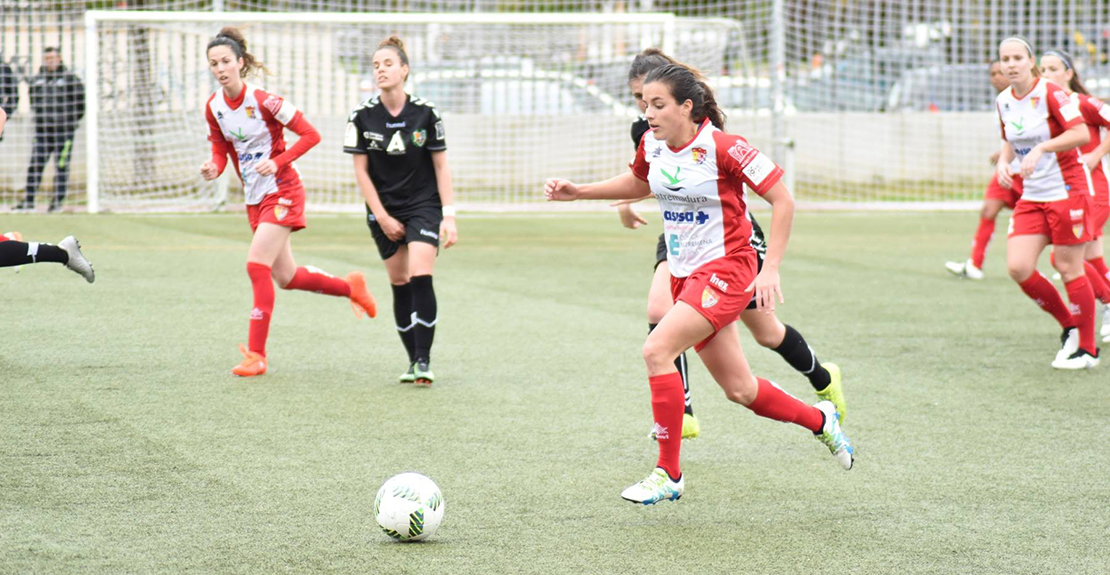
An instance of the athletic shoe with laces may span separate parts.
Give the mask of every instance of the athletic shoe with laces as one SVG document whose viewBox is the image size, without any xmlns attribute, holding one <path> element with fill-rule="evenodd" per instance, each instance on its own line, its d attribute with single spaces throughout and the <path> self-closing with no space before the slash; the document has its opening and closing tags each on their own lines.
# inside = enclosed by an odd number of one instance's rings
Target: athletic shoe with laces
<svg viewBox="0 0 1110 575">
<path fill-rule="evenodd" d="M 415 362 L 411 363 L 407 371 L 401 375 L 399 379 L 400 383 L 404 384 L 409 383 L 414 383 L 415 379 Z"/>
<path fill-rule="evenodd" d="M 824 363 L 823 365 L 830 375 L 830 383 L 822 390 L 815 393 L 822 400 L 832 402 L 836 408 L 839 420 L 838 423 L 843 426 L 846 416 L 846 400 L 845 402 L 842 386 L 842 376 L 839 367 L 833 363 Z"/>
<path fill-rule="evenodd" d="M 84 278 L 89 283 L 93 283 L 95 279 L 95 274 L 92 265 L 81 252 L 79 242 L 72 236 L 68 236 L 56 245 L 68 253 L 68 260 L 65 266 Z"/>
<path fill-rule="evenodd" d="M 1078 328 L 1074 327 L 1064 329 L 1061 335 L 1061 348 L 1058 352 L 1053 363 L 1066 361 L 1070 357 L 1079 350 L 1079 335 Z"/>
<path fill-rule="evenodd" d="M 985 277 L 981 269 L 976 267 L 970 259 L 965 262 L 948 262 L 944 265 L 949 272 L 958 277 L 976 280 L 981 280 Z"/>
<path fill-rule="evenodd" d="M 824 414 L 824 424 L 822 430 L 814 435 L 817 439 L 826 445 L 839 464 L 846 470 L 850 470 L 854 462 L 854 450 L 847 435 L 843 432 L 839 424 L 835 405 L 830 401 L 821 401 L 814 406 Z"/>
<path fill-rule="evenodd" d="M 357 317 L 362 317 L 363 312 L 371 318 L 375 318 L 377 313 L 375 300 L 368 290 L 364 276 L 361 272 L 353 271 L 348 274 L 344 280 L 349 286 L 351 291 L 350 298 L 352 308 Z"/>
<path fill-rule="evenodd" d="M 262 375 L 266 372 L 267 366 L 265 356 L 249 350 L 244 344 L 239 344 L 239 350 L 244 356 L 242 362 L 231 370 L 233 374 L 242 377 L 249 377 Z"/>
<path fill-rule="evenodd" d="M 666 471 L 661 468 L 657 467 L 643 480 L 627 488 L 622 492 L 621 497 L 628 501 L 645 505 L 650 505 L 665 500 L 677 501 L 682 495 L 684 491 L 684 477 L 680 476 L 677 482 L 670 479 Z"/>
<path fill-rule="evenodd" d="M 429 366 L 429 360 L 418 358 L 414 365 L 414 383 L 417 385 L 431 386 L 435 377 Z"/>
<path fill-rule="evenodd" d="M 1090 369 L 1098 366 L 1100 362 L 1097 351 L 1093 354 L 1081 348 L 1066 358 L 1058 358 L 1051 364 L 1053 368 L 1064 370 L 1075 370 Z"/>
<path fill-rule="evenodd" d="M 1110 343 L 1110 304 L 1104 306 L 1102 316 L 1102 321 L 1100 333 L 1103 343 Z"/>
<path fill-rule="evenodd" d="M 22 242 L 22 234 L 17 231 L 12 231 L 3 234 L 3 237 L 7 238 L 10 241 Z"/>
</svg>

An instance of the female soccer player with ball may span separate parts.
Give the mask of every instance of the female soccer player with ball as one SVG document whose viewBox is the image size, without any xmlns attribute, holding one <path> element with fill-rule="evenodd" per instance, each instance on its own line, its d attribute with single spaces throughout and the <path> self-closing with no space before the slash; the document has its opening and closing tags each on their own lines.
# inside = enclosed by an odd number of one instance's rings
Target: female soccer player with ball
<svg viewBox="0 0 1110 575">
<path fill-rule="evenodd" d="M 381 94 L 365 102 L 350 115 L 344 140 L 345 151 L 354 155 L 355 177 L 366 203 L 368 225 L 392 285 L 394 313 L 398 331 L 408 355 L 410 369 L 400 377 L 402 382 L 430 385 L 434 378 L 429 364 L 437 316 L 437 304 L 431 276 L 440 243 L 447 249 L 457 242 L 451 173 L 447 161 L 444 125 L 433 104 L 422 99 L 409 97 L 404 88 L 410 70 L 408 56 L 400 39 L 392 36 L 381 43 L 372 60 L 375 79 Z"/>
<path fill-rule="evenodd" d="M 206 109 L 213 158 L 201 166 L 201 174 L 207 180 L 216 179 L 226 166 L 229 154 L 243 185 L 248 217 L 253 234 L 248 256 L 247 270 L 254 294 L 254 306 L 251 312 L 248 347 L 240 345 L 243 361 L 231 371 L 238 376 L 261 376 L 268 370 L 265 347 L 275 298 L 274 281 L 283 289 L 306 291 L 349 298 L 357 315 L 376 316 L 375 303 L 360 272 L 352 272 L 343 280 L 315 268 L 296 266 L 290 243 L 291 233 L 305 227 L 305 192 L 298 173 L 292 163 L 320 141 L 318 132 L 291 103 L 243 80 L 255 70 L 265 68 L 247 51 L 245 39 L 236 28 L 223 28 L 206 46 L 210 70 L 221 87 L 209 99 Z M 296 144 L 287 150 L 283 134 L 286 127 L 301 136 Z"/>
<path fill-rule="evenodd" d="M 1057 320 L 1063 329 L 1062 346 L 1051 366 L 1060 369 L 1084 369 L 1098 365 L 1098 351 L 1094 337 L 1095 305 L 1094 294 L 1085 274 L 1083 255 L 1092 235 L 1093 221 L 1090 175 L 1080 160 L 1080 146 L 1088 143 L 1090 137 L 1077 103 L 1059 86 L 1040 77 L 1030 45 L 1023 38 L 1011 37 L 1000 42 L 999 57 L 1011 87 L 998 95 L 997 101 L 1004 141 L 997 165 L 998 180 L 1004 187 L 1011 182 L 1010 162 L 1018 158 L 1023 179 L 1023 193 L 1013 212 L 1007 244 L 1008 273 L 1027 295 Z M 1049 243 L 1054 245 L 1056 267 L 1061 274 L 1072 306 L 1078 312 L 1073 314 L 1051 282 L 1035 269 L 1039 255 Z"/>
<path fill-rule="evenodd" d="M 1094 227 L 1091 231 L 1093 240 L 1086 245 L 1084 256 L 1086 275 L 1097 297 L 1105 306 L 1102 321 L 1102 342 L 1110 342 L 1110 273 L 1104 261 L 1102 239 L 1103 229 L 1110 214 L 1110 181 L 1103 159 L 1110 147 L 1110 138 L 1102 138 L 1101 129 L 1110 129 L 1110 109 L 1100 100 L 1091 96 L 1074 67 L 1071 56 L 1063 50 L 1048 50 L 1041 56 L 1041 71 L 1045 79 L 1060 86 L 1078 101 L 1079 108 L 1090 135 L 1090 141 L 1080 148 L 1080 161 L 1089 169 L 1094 191 L 1093 201 Z"/>
<path fill-rule="evenodd" d="M 1017 166 L 1011 166 L 1011 184 L 1007 187 L 1000 186 L 996 170 L 986 190 L 980 213 L 980 221 L 972 242 L 971 257 L 965 262 L 946 262 L 946 269 L 956 276 L 980 281 L 984 276 L 982 269 L 987 247 L 994 233 L 996 220 L 1003 207 L 1013 209 L 1021 195 L 1021 178 L 1017 171 Z M 989 66 L 990 82 L 997 94 L 1009 87 L 1009 83 L 1002 71 L 1001 63 L 995 59 Z M 991 155 L 991 165 L 996 165 L 1000 150 Z"/>
<path fill-rule="evenodd" d="M 740 319 L 760 345 L 778 353 L 784 360 L 807 378 L 820 398 L 830 400 L 835 404 L 842 424 L 846 414 L 846 409 L 839 367 L 831 363 L 821 364 L 803 336 L 793 327 L 782 323 L 771 310 L 757 311 L 754 298 L 741 314 Z M 641 112 L 641 117 L 632 124 L 632 136 L 634 147 L 638 148 L 643 135 L 649 130 L 648 120 L 642 115 L 648 106 L 643 97 L 643 81 L 650 71 L 671 64 L 681 64 L 656 48 L 648 48 L 634 58 L 628 73 L 628 84 Z M 667 262 L 668 244 L 664 234 L 660 234 L 656 249 L 656 264 L 648 299 L 649 334 L 674 304 L 670 291 L 670 270 Z M 676 366 L 682 378 L 685 396 L 685 410 L 682 429 L 683 439 L 697 437 L 701 428 L 693 413 L 685 351 L 676 360 Z M 763 231 L 749 211 L 747 215 L 752 227 L 751 244 L 758 258 L 757 269 L 762 267 L 767 247 Z M 646 222 L 632 208 L 632 202 L 618 202 L 618 209 L 622 223 L 630 229 L 635 229 Z M 668 212 L 663 212 L 663 218 L 668 217 Z"/>
<path fill-rule="evenodd" d="M 788 240 L 793 212 L 793 198 L 781 182 L 782 170 L 742 138 L 719 130 L 725 120 L 711 89 L 689 68 L 672 64 L 648 72 L 642 88 L 650 131 L 643 137 L 629 172 L 604 181 L 580 186 L 567 180 L 551 179 L 545 184 L 545 195 L 550 202 L 584 199 L 634 199 L 653 194 L 672 218 L 665 218 L 672 294 L 675 304 L 648 337 L 642 350 L 648 373 L 659 458 L 654 472 L 621 493 L 626 500 L 646 504 L 680 498 L 685 486 L 679 463 L 681 444 L 679 433 L 683 415 L 683 387 L 673 360 L 688 348 L 693 346 L 727 397 L 762 416 L 803 426 L 824 443 L 844 469 L 851 469 L 854 450 L 839 425 L 835 405 L 825 400 L 812 407 L 779 389 L 773 382 L 753 376 L 743 354 L 735 322 L 754 295 L 759 310 L 774 310 L 775 298 L 782 302 L 778 270 Z M 750 243 L 751 225 L 746 216 L 745 184 L 772 204 L 772 231 L 763 270 L 757 273 L 757 257 Z"/>
</svg>

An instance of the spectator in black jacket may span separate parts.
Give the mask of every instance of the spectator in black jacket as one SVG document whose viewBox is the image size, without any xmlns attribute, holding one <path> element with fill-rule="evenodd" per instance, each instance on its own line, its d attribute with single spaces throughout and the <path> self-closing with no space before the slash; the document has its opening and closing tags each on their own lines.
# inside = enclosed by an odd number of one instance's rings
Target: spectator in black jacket
<svg viewBox="0 0 1110 575">
<path fill-rule="evenodd" d="M 14 114 L 18 105 L 18 80 L 12 69 L 7 62 L 0 61 L 0 109 L 9 117 Z M 0 130 L 0 140 L 3 140 L 3 134 Z"/>
<path fill-rule="evenodd" d="M 78 77 L 63 66 L 58 48 L 49 47 L 44 50 L 43 64 L 38 75 L 30 80 L 30 98 L 35 117 L 35 131 L 33 151 L 26 182 L 26 197 L 15 209 L 20 210 L 32 210 L 44 167 L 52 155 L 56 155 L 56 171 L 55 194 L 49 208 L 52 213 L 60 208 L 66 193 L 74 136 L 78 124 L 84 114 L 84 86 Z"/>
</svg>

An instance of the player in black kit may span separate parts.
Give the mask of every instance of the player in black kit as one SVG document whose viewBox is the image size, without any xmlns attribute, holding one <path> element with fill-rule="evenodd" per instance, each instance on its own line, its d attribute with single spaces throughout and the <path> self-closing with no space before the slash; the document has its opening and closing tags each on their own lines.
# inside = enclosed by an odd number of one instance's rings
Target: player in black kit
<svg viewBox="0 0 1110 575">
<path fill-rule="evenodd" d="M 831 401 L 836 405 L 842 424 L 846 413 L 840 370 L 834 363 L 821 364 L 800 333 L 791 326 L 783 324 L 772 311 L 762 312 L 756 310 L 756 302 L 754 297 L 740 318 L 759 344 L 776 352 L 788 363 L 807 378 L 820 398 Z M 667 263 L 668 245 L 661 233 L 656 248 L 656 269 L 649 295 L 648 310 L 649 331 L 653 329 L 673 304 L 670 289 L 670 275 Z M 642 112 L 646 110 L 646 103 L 642 97 L 643 80 L 651 70 L 677 62 L 658 49 L 648 48 L 635 57 L 629 71 L 628 82 L 630 90 Z M 683 438 L 697 437 L 701 428 L 693 414 L 684 353 L 676 361 L 686 394 L 686 414 L 683 421 Z M 762 229 L 749 211 L 747 215 L 752 225 L 751 244 L 757 254 L 760 270 L 767 248 Z M 621 220 L 625 226 L 634 229 L 647 222 L 632 209 L 629 202 L 618 202 Z M 631 132 L 634 147 L 638 147 L 643 135 L 651 128 L 642 114 L 632 125 Z"/>
<path fill-rule="evenodd" d="M 367 207 L 367 223 L 392 285 L 394 314 L 399 334 L 408 354 L 410 369 L 400 377 L 402 383 L 432 384 L 434 376 L 430 368 L 430 356 L 437 316 L 437 306 L 432 280 L 433 267 L 440 243 L 447 249 L 457 242 L 451 174 L 447 162 L 444 124 L 432 103 L 405 93 L 404 86 L 410 70 L 408 57 L 399 38 L 392 36 L 380 44 L 373 57 L 374 78 L 381 93 L 365 102 L 350 114 L 344 139 L 344 150 L 354 155 L 355 176 Z"/>
</svg>

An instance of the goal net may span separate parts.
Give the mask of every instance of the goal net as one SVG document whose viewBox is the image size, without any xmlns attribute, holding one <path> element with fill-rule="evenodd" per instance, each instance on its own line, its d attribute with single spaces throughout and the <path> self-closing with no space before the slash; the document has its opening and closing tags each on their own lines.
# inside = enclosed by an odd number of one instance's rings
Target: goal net
<svg viewBox="0 0 1110 575">
<path fill-rule="evenodd" d="M 405 41 L 412 68 L 406 90 L 435 104 L 443 116 L 456 196 L 461 205 L 520 205 L 539 201 L 544 179 L 555 176 L 585 181 L 607 178 L 625 169 L 633 153 L 629 127 L 638 112 L 627 88 L 627 67 L 636 52 L 656 46 L 703 70 L 723 70 L 730 40 L 736 36 L 736 21 L 717 19 L 682 19 L 669 14 L 381 14 L 146 12 L 88 12 L 86 65 L 89 88 L 87 143 L 90 210 L 207 209 L 242 200 L 237 177 L 226 186 L 201 180 L 198 168 L 210 155 L 204 111 L 208 97 L 218 88 L 208 70 L 205 47 L 222 25 L 238 25 L 247 39 L 249 49 L 272 73 L 250 80 L 294 103 L 319 130 L 323 142 L 296 162 L 313 207 L 338 210 L 357 209 L 363 203 L 353 176 L 353 161 L 341 148 L 348 114 L 376 91 L 372 78 L 372 56 L 380 41 L 395 33 Z"/>
</svg>

